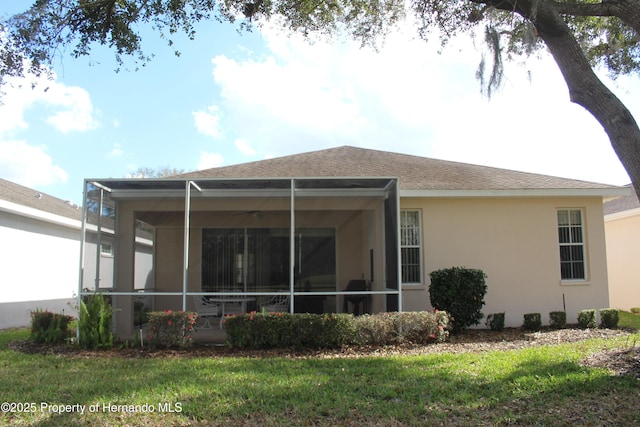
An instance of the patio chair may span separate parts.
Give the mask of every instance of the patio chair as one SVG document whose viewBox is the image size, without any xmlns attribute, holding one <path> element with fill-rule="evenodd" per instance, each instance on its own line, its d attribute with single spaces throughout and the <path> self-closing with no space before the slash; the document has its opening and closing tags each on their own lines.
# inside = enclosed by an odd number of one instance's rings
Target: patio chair
<svg viewBox="0 0 640 427">
<path fill-rule="evenodd" d="M 348 312 L 348 303 L 351 303 L 353 306 L 353 314 L 357 316 L 360 314 L 360 306 L 362 303 L 363 312 L 366 312 L 366 301 L 367 295 L 345 295 L 344 299 L 344 303 L 343 312 Z M 346 292 L 350 292 L 367 291 L 367 284 L 365 280 L 349 280 L 347 287 L 343 290 Z"/>
<path fill-rule="evenodd" d="M 209 317 L 215 317 L 222 316 L 222 307 L 221 303 L 211 301 L 204 296 L 193 296 L 195 303 L 196 311 L 199 318 L 203 318 L 205 322 L 203 328 L 210 328 Z"/>
<path fill-rule="evenodd" d="M 290 304 L 290 295 L 276 295 L 271 298 L 261 306 L 262 310 L 269 312 L 288 312 Z"/>
</svg>

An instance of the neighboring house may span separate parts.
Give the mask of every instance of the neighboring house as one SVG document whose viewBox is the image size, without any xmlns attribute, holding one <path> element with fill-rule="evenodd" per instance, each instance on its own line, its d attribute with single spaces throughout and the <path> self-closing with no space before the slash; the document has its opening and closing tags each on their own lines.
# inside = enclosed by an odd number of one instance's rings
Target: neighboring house
<svg viewBox="0 0 640 427">
<path fill-rule="evenodd" d="M 82 209 L 68 202 L 0 178 L 0 257 L 2 264 L 0 271 L 0 329 L 30 325 L 30 312 L 39 309 L 75 315 L 76 295 L 78 291 L 79 276 L 78 271 L 81 245 Z M 104 229 L 100 254 L 100 272 L 101 282 L 111 288 L 113 280 L 113 231 Z M 82 286 L 88 289 L 94 288 L 96 250 L 95 245 L 87 245 L 85 257 L 94 261 L 86 263 L 86 272 L 92 278 Z M 152 253 L 150 241 L 137 243 L 137 263 L 145 265 L 148 277 Z M 96 242 L 96 233 L 88 227 L 87 240 Z M 143 287 L 143 279 L 137 278 L 138 287 Z"/>
<path fill-rule="evenodd" d="M 96 179 L 84 181 L 89 199 L 97 201 L 100 196 L 116 210 L 116 283 L 114 299 L 117 333 L 122 336 L 133 335 L 132 308 L 133 280 L 136 270 L 132 237 L 136 223 L 154 231 L 154 308 L 159 309 L 194 309 L 193 297 L 205 294 L 219 301 L 224 298 L 242 301 L 246 310 L 261 310 L 271 297 L 289 296 L 289 309 L 295 312 L 333 312 L 354 311 L 352 293 L 344 290 L 356 278 L 367 284 L 356 293 L 366 302 L 359 308 L 370 312 L 430 309 L 429 272 L 455 265 L 481 269 L 488 275 L 484 313 L 506 312 L 507 326 L 521 326 L 524 313 L 539 312 L 546 324 L 549 312 L 566 308 L 568 321 L 576 323 L 578 310 L 609 307 L 602 198 L 628 194 L 627 188 L 359 148 L 347 146 L 189 173 L 165 179 Z"/>
<path fill-rule="evenodd" d="M 609 280 L 610 306 L 617 308 L 627 310 L 633 307 L 640 307 L 640 273 L 636 264 L 640 258 L 640 203 L 636 194 L 633 193 L 624 197 L 608 201 L 604 205 L 604 215 L 606 238 L 608 272 Z"/>
</svg>

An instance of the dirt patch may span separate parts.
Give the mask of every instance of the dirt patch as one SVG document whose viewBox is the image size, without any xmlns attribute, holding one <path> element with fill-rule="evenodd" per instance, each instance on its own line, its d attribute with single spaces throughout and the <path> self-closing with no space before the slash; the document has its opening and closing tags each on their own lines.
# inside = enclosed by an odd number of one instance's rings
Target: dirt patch
<svg viewBox="0 0 640 427">
<path fill-rule="evenodd" d="M 586 358 L 582 363 L 585 366 L 603 368 L 609 369 L 614 375 L 631 375 L 640 380 L 640 347 L 634 347 L 626 349 L 620 349 L 598 352 Z"/>
</svg>

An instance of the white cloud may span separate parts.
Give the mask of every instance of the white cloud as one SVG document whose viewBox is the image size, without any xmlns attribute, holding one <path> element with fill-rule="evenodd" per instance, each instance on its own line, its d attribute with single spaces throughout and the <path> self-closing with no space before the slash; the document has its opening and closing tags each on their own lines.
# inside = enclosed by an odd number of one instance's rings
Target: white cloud
<svg viewBox="0 0 640 427">
<path fill-rule="evenodd" d="M 107 157 L 112 158 L 121 157 L 124 153 L 124 151 L 119 143 L 114 143 L 111 151 L 107 153 Z"/>
<path fill-rule="evenodd" d="M 333 130 L 342 133 L 352 133 L 352 128 L 365 126 L 359 111 L 359 105 L 349 84 L 346 80 L 330 81 L 328 76 L 323 73 L 327 66 L 317 67 L 313 64 L 301 62 L 295 57 L 289 57 L 287 62 L 281 63 L 272 57 L 262 62 L 247 61 L 240 62 L 221 56 L 213 59 L 215 80 L 222 86 L 222 94 L 233 114 L 240 114 L 241 120 L 247 119 L 243 126 L 256 130 L 271 130 L 273 126 L 284 125 L 293 129 L 303 129 L 307 132 L 322 132 Z M 240 126 L 239 120 L 235 119 L 234 126 Z"/>
<path fill-rule="evenodd" d="M 1 88 L 5 92 L 2 96 L 2 104 L 0 104 L 0 117 L 3 117 L 0 121 L 0 137 L 9 133 L 26 130 L 28 125 L 24 118 L 24 111 L 38 100 L 42 98 L 46 95 L 40 84 L 31 89 L 31 81 L 25 79 L 24 83 L 14 79 L 8 79 L 7 83 Z"/>
<path fill-rule="evenodd" d="M 0 176 L 6 179 L 28 187 L 47 185 L 67 182 L 68 178 L 68 174 L 60 167 L 54 164 L 52 159 L 46 152 L 44 147 L 37 147 L 29 145 L 23 141 L 0 141 Z"/>
<path fill-rule="evenodd" d="M 621 185 L 629 182 L 628 176 L 610 145 L 607 135 L 597 121 L 584 108 L 569 102 L 568 89 L 555 63 L 550 58 L 530 63 L 533 82 L 528 81 L 526 74 L 512 65 L 507 66 L 509 80 L 503 89 L 490 100 L 474 94 L 467 94 L 449 104 L 449 108 L 443 109 L 435 116 L 440 125 L 432 144 L 434 156 L 446 159 L 566 177 Z"/>
<path fill-rule="evenodd" d="M 50 124 L 63 133 L 67 133 L 73 131 L 85 132 L 96 128 L 100 125 L 94 117 L 93 107 L 88 92 L 82 88 L 76 87 L 70 87 L 59 84 L 53 84 L 50 89 L 46 93 L 46 101 L 54 105 L 65 107 L 64 111 L 59 111 L 46 119 L 46 122 Z"/>
<path fill-rule="evenodd" d="M 311 45 L 297 36 L 285 37 L 275 30 L 265 29 L 263 34 L 270 53 L 261 59 L 236 60 L 222 55 L 213 59 L 215 81 L 220 87 L 227 119 L 226 128 L 231 129 L 242 139 L 253 141 L 256 152 L 281 154 L 342 144 L 363 145 L 386 149 L 391 144 L 404 150 L 425 146 L 433 130 L 432 115 L 440 110 L 441 106 L 437 100 L 445 97 L 449 89 L 439 83 L 452 73 L 453 65 L 446 69 L 439 66 L 437 53 L 423 42 L 414 40 L 401 34 L 389 39 L 380 53 L 349 43 L 330 45 L 320 42 Z M 465 71 L 473 77 L 474 70 L 471 66 Z M 457 92 L 469 88 L 458 85 Z"/>
<path fill-rule="evenodd" d="M 38 103 L 57 111 L 44 120 L 62 133 L 67 133 L 73 131 L 83 132 L 97 128 L 99 123 L 94 116 L 93 107 L 88 92 L 82 88 L 63 85 L 55 80 L 49 80 L 43 77 L 37 78 L 32 76 L 28 76 L 23 79 L 8 79 L 9 84 L 4 87 L 3 105 L 0 105 L 0 115 L 4 118 L 0 123 L 0 136 L 13 132 L 18 132 L 28 128 L 28 124 L 24 118 L 24 112 Z"/>
<path fill-rule="evenodd" d="M 201 151 L 199 161 L 197 166 L 197 170 L 207 169 L 216 167 L 220 166 L 225 162 L 221 154 Z"/>
<path fill-rule="evenodd" d="M 192 113 L 194 118 L 197 131 L 202 134 L 215 138 L 219 138 L 222 137 L 222 133 L 220 121 L 220 112 L 218 107 L 214 106 L 210 106 L 206 111 L 197 111 Z"/>
<path fill-rule="evenodd" d="M 236 139 L 235 141 L 235 145 L 238 150 L 243 154 L 249 156 L 253 156 L 256 154 L 256 150 L 251 147 L 244 139 Z"/>
<path fill-rule="evenodd" d="M 440 54 L 437 43 L 430 44 L 401 33 L 391 35 L 378 53 L 349 42 L 331 45 L 321 42 L 309 43 L 298 36 L 282 34 L 267 27 L 261 32 L 270 51 L 257 60 L 255 55 L 242 60 L 219 55 L 212 60 L 214 81 L 219 85 L 222 101 L 216 105 L 225 112 L 225 132 L 242 141 L 251 141 L 255 153 L 280 155 L 347 144 L 507 168 L 620 184 L 627 180 L 626 173 L 609 145 L 608 139 L 596 121 L 580 107 L 570 103 L 565 85 L 555 63 L 549 58 L 529 61 L 526 69 L 514 64 L 507 65 L 507 78 L 504 88 L 488 100 L 481 95 L 474 75 L 480 56 L 470 41 L 457 40 Z M 532 81 L 527 80 L 531 70 Z"/>
</svg>

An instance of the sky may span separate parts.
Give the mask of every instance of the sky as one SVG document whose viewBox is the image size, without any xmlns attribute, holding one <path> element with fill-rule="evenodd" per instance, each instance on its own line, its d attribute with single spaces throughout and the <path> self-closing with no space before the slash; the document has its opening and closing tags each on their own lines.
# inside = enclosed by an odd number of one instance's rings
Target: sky
<svg viewBox="0 0 640 427">
<path fill-rule="evenodd" d="M 617 185 L 631 182 L 598 122 L 581 107 L 569 102 L 568 90 L 553 60 L 546 53 L 536 59 L 507 64 L 505 85 L 489 99 L 481 93 L 475 74 L 483 47 L 461 37 L 440 52 L 439 43 L 419 40 L 409 25 L 390 35 L 377 51 L 344 39 L 313 43 L 270 26 L 240 34 L 232 24 L 207 23 L 199 26 L 196 41 L 177 40 L 180 56 L 152 31 L 143 38 L 145 53 L 154 53 L 154 59 L 139 70 L 114 71 L 117 66 L 112 52 L 99 46 L 89 56 L 75 59 L 62 50 L 53 69 L 55 77 L 32 88 L 29 79 L 17 82 L 3 94 L 0 109 L 0 177 L 74 203 L 81 203 L 84 178 L 127 178 L 139 168 L 174 168 L 192 171 L 347 145 Z M 640 121 L 640 76 L 610 80 L 603 74 L 604 81 Z M 25 10 L 31 1 L 17 0 L 0 4 L 0 17 Z M 133 69 L 133 60 L 124 63 Z"/>
</svg>

